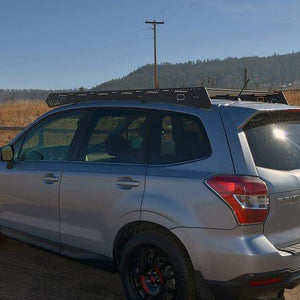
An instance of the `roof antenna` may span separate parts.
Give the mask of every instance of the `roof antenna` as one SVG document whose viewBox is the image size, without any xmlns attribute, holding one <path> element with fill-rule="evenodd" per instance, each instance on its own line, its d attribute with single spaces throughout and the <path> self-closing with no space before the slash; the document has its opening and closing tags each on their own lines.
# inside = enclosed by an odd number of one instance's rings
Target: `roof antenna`
<svg viewBox="0 0 300 300">
<path fill-rule="evenodd" d="M 236 99 L 240 101 L 241 101 L 240 97 L 242 94 L 247 85 L 250 80 L 249 77 L 245 82 L 243 87 L 239 93 Z"/>
</svg>

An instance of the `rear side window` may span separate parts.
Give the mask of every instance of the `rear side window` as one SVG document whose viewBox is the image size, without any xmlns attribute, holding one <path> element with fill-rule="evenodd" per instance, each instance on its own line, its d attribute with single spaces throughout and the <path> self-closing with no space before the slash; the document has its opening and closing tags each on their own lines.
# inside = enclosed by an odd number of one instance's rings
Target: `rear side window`
<svg viewBox="0 0 300 300">
<path fill-rule="evenodd" d="M 260 113 L 248 122 L 244 129 L 253 158 L 255 162 L 256 166 L 279 170 L 289 170 L 300 169 L 300 111 L 281 111 L 279 112 Z"/>
<path fill-rule="evenodd" d="M 195 116 L 181 113 L 169 112 L 155 112 L 152 119 L 150 145 L 150 164 L 165 164 L 188 161 L 208 157 L 211 153 L 211 147 L 204 127 L 200 119 Z"/>
</svg>

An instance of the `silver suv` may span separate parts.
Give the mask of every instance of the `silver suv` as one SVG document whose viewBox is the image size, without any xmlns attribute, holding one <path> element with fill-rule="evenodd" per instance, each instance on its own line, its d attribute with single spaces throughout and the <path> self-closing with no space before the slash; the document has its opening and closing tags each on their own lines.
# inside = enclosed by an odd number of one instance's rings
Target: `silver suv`
<svg viewBox="0 0 300 300">
<path fill-rule="evenodd" d="M 127 299 L 245 299 L 263 296 L 282 298 L 284 288 L 293 288 L 300 279 L 300 108 L 271 102 L 285 102 L 284 95 L 273 93 L 246 92 L 239 97 L 250 101 L 235 100 L 238 92 L 200 88 L 183 89 L 51 94 L 47 101 L 50 106 L 62 105 L 42 116 L 22 132 L 8 145 L 1 148 L 0 177 L 0 229 L 3 234 L 61 254 L 120 271 Z"/>
</svg>

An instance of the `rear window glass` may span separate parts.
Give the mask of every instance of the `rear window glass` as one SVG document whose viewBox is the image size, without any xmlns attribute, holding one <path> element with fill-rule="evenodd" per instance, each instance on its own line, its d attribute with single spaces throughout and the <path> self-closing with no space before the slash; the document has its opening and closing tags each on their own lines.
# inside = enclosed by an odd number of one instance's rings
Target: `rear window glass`
<svg viewBox="0 0 300 300">
<path fill-rule="evenodd" d="M 300 112 L 282 111 L 278 112 L 261 113 L 257 115 L 247 123 L 244 129 L 256 166 L 279 170 L 289 170 L 300 169 Z"/>
<path fill-rule="evenodd" d="M 165 164 L 188 161 L 192 160 L 205 158 L 211 155 L 211 147 L 204 127 L 200 119 L 195 116 L 182 113 L 168 112 L 158 112 L 154 114 L 152 120 L 150 146 L 150 164 Z"/>
</svg>

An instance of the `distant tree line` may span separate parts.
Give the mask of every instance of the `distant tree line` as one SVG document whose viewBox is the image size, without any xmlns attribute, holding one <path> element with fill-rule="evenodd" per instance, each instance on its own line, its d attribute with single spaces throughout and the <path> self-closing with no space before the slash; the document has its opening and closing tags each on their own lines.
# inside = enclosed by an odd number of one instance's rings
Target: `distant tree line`
<svg viewBox="0 0 300 300">
<path fill-rule="evenodd" d="M 62 92 L 71 91 L 77 91 L 75 90 L 51 90 L 31 89 L 0 89 L 0 102 L 10 102 L 22 100 L 37 100 L 37 101 L 46 99 L 50 92 L 55 92 L 64 91 Z"/>
<path fill-rule="evenodd" d="M 0 101 L 4 102 L 5 101 L 9 102 L 13 101 L 22 100 L 29 100 L 27 99 L 34 100 L 41 100 L 46 99 L 49 93 L 50 92 L 46 90 L 30 89 L 0 89 Z"/>
</svg>

